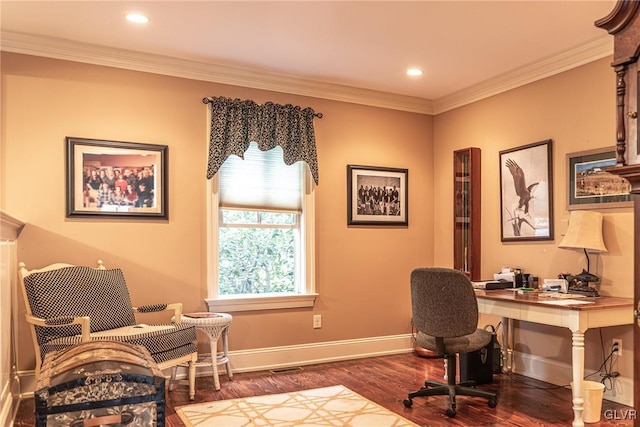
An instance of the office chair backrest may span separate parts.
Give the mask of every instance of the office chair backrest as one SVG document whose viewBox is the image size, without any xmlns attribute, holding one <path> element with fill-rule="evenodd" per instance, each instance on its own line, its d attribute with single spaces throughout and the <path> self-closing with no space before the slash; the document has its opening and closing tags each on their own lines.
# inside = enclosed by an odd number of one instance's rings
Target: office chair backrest
<svg viewBox="0 0 640 427">
<path fill-rule="evenodd" d="M 413 322 L 418 331 L 434 337 L 458 337 L 473 333 L 477 329 L 478 315 L 478 307 L 473 287 L 468 277 L 460 271 L 446 268 L 417 268 L 411 272 L 411 293 Z"/>
</svg>

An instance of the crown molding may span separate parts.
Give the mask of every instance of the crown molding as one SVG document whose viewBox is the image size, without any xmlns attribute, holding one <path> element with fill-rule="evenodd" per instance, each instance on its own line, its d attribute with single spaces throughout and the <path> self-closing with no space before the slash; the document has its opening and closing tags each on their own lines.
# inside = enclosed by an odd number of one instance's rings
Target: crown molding
<svg viewBox="0 0 640 427">
<path fill-rule="evenodd" d="M 23 222 L 0 210 L 0 241 L 12 241 L 17 239 L 21 231 L 25 225 Z"/>
<path fill-rule="evenodd" d="M 434 114 L 439 114 L 507 91 L 560 73 L 597 60 L 613 54 L 613 38 L 605 34 L 604 36 L 582 45 L 545 58 L 499 75 L 468 88 L 453 93 L 434 102 Z"/>
<path fill-rule="evenodd" d="M 432 101 L 419 98 L 321 82 L 284 74 L 200 62 L 177 58 L 106 47 L 56 38 L 6 31 L 1 31 L 0 50 L 10 52 L 119 68 L 244 87 L 313 97 L 426 114 L 433 114 Z"/>
<path fill-rule="evenodd" d="M 49 37 L 6 31 L 1 31 L 0 50 L 10 52 L 78 62 L 204 81 L 319 98 L 431 115 L 439 114 L 489 97 L 605 57 L 613 53 L 613 39 L 607 35 L 586 44 L 505 73 L 435 101 L 414 97 L 327 83 L 284 74 L 206 63 L 178 58 L 142 53 Z"/>
</svg>

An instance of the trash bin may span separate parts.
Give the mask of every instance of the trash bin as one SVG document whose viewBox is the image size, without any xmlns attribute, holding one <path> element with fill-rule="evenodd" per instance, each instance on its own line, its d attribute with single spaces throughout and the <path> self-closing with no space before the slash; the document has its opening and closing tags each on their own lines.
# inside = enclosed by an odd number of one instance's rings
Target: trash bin
<svg viewBox="0 0 640 427">
<path fill-rule="evenodd" d="M 601 417 L 602 403 L 605 387 L 603 383 L 592 381 L 583 381 L 583 396 L 584 402 L 583 421 L 586 423 L 595 423 L 599 422 Z M 573 391 L 573 382 L 571 382 L 571 387 Z"/>
</svg>

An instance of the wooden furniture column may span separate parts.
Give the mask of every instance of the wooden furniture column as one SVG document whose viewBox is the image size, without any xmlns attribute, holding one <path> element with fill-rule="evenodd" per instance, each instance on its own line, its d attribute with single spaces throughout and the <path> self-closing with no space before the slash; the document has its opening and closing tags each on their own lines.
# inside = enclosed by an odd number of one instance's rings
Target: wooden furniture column
<svg viewBox="0 0 640 427">
<path fill-rule="evenodd" d="M 481 153 L 479 148 L 468 148 L 454 151 L 454 268 L 464 272 L 473 280 L 481 280 L 481 197 L 480 193 L 481 185 Z"/>
<path fill-rule="evenodd" d="M 614 38 L 614 59 L 612 65 L 616 74 L 616 143 L 617 165 L 607 171 L 625 178 L 631 183 L 631 191 L 634 204 L 634 253 L 633 257 L 634 273 L 634 314 L 635 318 L 634 335 L 634 408 L 640 408 L 640 329 L 638 323 L 638 314 L 640 310 L 640 141 L 638 131 L 638 102 L 639 80 L 638 57 L 640 53 L 640 16 L 639 9 L 640 3 L 636 0 L 619 0 L 609 15 L 595 22 L 597 27 L 607 30 Z M 640 419 L 635 418 L 634 426 L 640 426 Z"/>
<path fill-rule="evenodd" d="M 0 305 L 2 309 L 0 315 L 0 362 L 0 426 L 10 425 L 17 410 L 20 402 L 20 381 L 17 369 L 17 259 L 17 239 L 25 224 L 0 210 Z"/>
</svg>

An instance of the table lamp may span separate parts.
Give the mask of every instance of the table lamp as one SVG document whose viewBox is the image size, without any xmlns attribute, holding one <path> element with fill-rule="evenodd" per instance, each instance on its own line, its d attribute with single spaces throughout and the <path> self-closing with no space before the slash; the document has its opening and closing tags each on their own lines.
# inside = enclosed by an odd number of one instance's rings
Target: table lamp
<svg viewBox="0 0 640 427">
<path fill-rule="evenodd" d="M 567 231 L 563 239 L 559 245 L 560 248 L 571 249 L 582 249 L 586 255 L 587 261 L 587 270 L 583 270 L 581 274 L 575 277 L 587 282 L 593 281 L 598 282 L 599 278 L 589 272 L 590 266 L 588 251 L 599 253 L 608 251 L 604 243 L 602 230 L 603 218 L 602 213 L 595 211 L 583 211 L 577 210 L 571 212 Z"/>
</svg>

